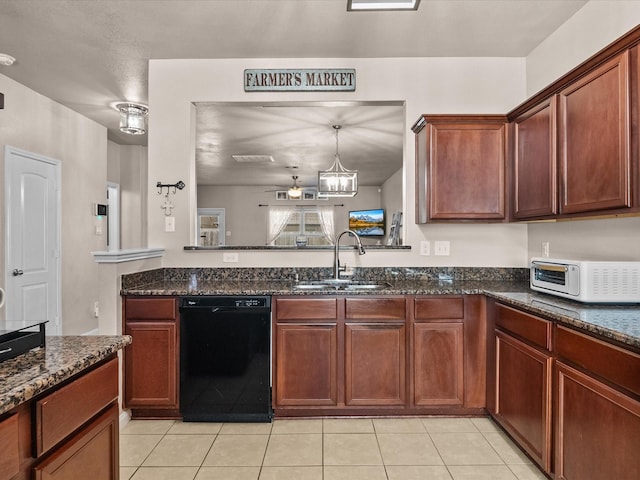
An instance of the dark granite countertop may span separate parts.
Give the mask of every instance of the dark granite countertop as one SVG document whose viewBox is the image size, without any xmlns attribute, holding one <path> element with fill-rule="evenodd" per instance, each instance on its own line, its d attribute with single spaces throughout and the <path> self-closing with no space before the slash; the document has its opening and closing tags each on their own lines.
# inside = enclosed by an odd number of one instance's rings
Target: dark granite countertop
<svg viewBox="0 0 640 480">
<path fill-rule="evenodd" d="M 570 326 L 640 349 L 640 304 L 587 304 L 559 298 L 551 295 L 535 292 L 531 290 L 516 292 L 495 291 L 488 289 L 484 293 L 506 304 L 511 305 L 556 321 L 561 324 Z"/>
<path fill-rule="evenodd" d="M 34 349 L 22 355 L 0 363 L 0 415 L 64 381 L 113 354 L 131 343 L 131 336 L 124 336 L 54 336 L 46 337 L 46 347 Z"/>
<path fill-rule="evenodd" d="M 520 281 L 478 280 L 464 280 L 442 281 L 418 278 L 414 279 L 384 280 L 390 286 L 373 290 L 297 290 L 291 280 L 280 280 L 266 279 L 254 280 L 243 278 L 237 279 L 227 278 L 223 279 L 190 277 L 162 279 L 144 285 L 122 289 L 122 295 L 169 295 L 173 296 L 192 295 L 347 295 L 438 295 L 461 294 L 486 294 L 503 302 L 556 321 L 621 343 L 636 348 L 640 348 L 640 304 L 626 305 L 591 305 L 562 299 L 530 290 L 527 282 Z"/>
</svg>

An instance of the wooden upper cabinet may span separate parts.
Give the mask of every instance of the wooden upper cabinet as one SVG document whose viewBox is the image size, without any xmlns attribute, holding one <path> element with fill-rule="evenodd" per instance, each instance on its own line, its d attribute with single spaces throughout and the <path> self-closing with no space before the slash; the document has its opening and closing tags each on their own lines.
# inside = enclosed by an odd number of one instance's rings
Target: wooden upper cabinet
<svg viewBox="0 0 640 480">
<path fill-rule="evenodd" d="M 539 218 L 557 214 L 557 180 L 556 141 L 557 129 L 556 124 L 557 96 L 553 96 L 521 115 L 512 122 L 514 148 L 513 153 L 513 215 L 516 219 Z"/>
<path fill-rule="evenodd" d="M 563 89 L 559 94 L 560 106 L 560 144 L 559 148 L 561 188 L 561 213 L 566 214 L 631 207 L 630 105 L 629 51 L 626 50 Z"/>
<path fill-rule="evenodd" d="M 430 115 L 422 117 L 412 129 L 416 134 L 416 223 L 425 223 L 429 221 L 491 220 L 498 221 L 505 219 L 505 194 L 506 116 L 500 115 L 477 116 L 473 115 Z"/>
</svg>

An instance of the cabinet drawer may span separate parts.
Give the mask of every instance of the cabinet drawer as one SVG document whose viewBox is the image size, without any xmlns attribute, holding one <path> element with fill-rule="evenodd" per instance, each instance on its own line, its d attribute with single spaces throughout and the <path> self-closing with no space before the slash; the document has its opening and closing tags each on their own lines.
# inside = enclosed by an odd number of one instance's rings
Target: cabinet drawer
<svg viewBox="0 0 640 480">
<path fill-rule="evenodd" d="M 134 319 L 176 319 L 176 311 L 177 299 L 173 297 L 159 297 L 157 298 L 126 298 L 125 303 L 126 316 L 127 320 Z"/>
<path fill-rule="evenodd" d="M 497 303 L 495 313 L 495 321 L 496 327 L 514 334 L 534 344 L 547 350 L 551 350 L 551 332 L 552 322 L 543 319 Z"/>
<path fill-rule="evenodd" d="M 435 320 L 437 319 L 449 321 L 453 319 L 458 319 L 462 320 L 464 317 L 464 301 L 462 297 L 448 297 L 432 297 L 416 298 L 414 302 L 414 315 L 416 321 L 425 320 Z"/>
<path fill-rule="evenodd" d="M 279 320 L 332 320 L 337 318 L 337 304 L 338 300 L 335 298 L 278 298 L 276 301 L 276 318 Z"/>
<path fill-rule="evenodd" d="M 363 297 L 361 298 L 346 298 L 345 315 L 347 319 L 393 319 L 404 320 L 406 316 L 405 301 L 404 297 L 398 297 L 370 298 Z"/>
<path fill-rule="evenodd" d="M 18 414 L 15 414 L 0 422 L 0 478 L 10 478 L 16 475 L 19 470 L 19 445 L 18 422 Z"/>
<path fill-rule="evenodd" d="M 114 404 L 84 428 L 61 447 L 34 468 L 33 473 L 34 480 L 62 480 L 75 479 L 110 480 L 118 478 L 119 461 L 118 440 L 118 406 Z"/>
<path fill-rule="evenodd" d="M 36 402 L 36 452 L 38 456 L 50 449 L 101 411 L 118 397 L 118 358 L 113 358 L 112 360 L 84 375 L 73 382 L 46 396 Z"/>
<path fill-rule="evenodd" d="M 591 372 L 619 386 L 632 392 L 636 395 L 640 395 L 640 355 L 635 353 L 561 326 L 556 326 L 556 340 L 555 344 L 558 357 L 562 358 Z"/>
</svg>

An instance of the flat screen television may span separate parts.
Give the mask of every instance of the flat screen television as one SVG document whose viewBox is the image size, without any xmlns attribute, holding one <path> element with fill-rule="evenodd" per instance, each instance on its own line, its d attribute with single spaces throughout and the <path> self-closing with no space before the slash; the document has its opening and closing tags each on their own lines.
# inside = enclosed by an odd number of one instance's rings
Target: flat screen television
<svg viewBox="0 0 640 480">
<path fill-rule="evenodd" d="M 349 229 L 352 230 L 360 236 L 367 237 L 380 237 L 385 235 L 385 213 L 384 209 L 369 209 L 367 210 L 358 210 L 349 212 Z"/>
</svg>

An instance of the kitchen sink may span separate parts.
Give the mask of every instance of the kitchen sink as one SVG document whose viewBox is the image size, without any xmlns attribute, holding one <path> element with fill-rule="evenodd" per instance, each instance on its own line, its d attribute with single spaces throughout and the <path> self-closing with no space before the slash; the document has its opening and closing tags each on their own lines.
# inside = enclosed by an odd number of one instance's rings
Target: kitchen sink
<svg viewBox="0 0 640 480">
<path fill-rule="evenodd" d="M 330 279 L 326 280 L 301 282 L 293 284 L 293 290 L 309 290 L 332 291 L 340 291 L 377 290 L 390 287 L 390 284 L 385 282 L 354 282 L 346 280 L 341 280 Z"/>
</svg>

